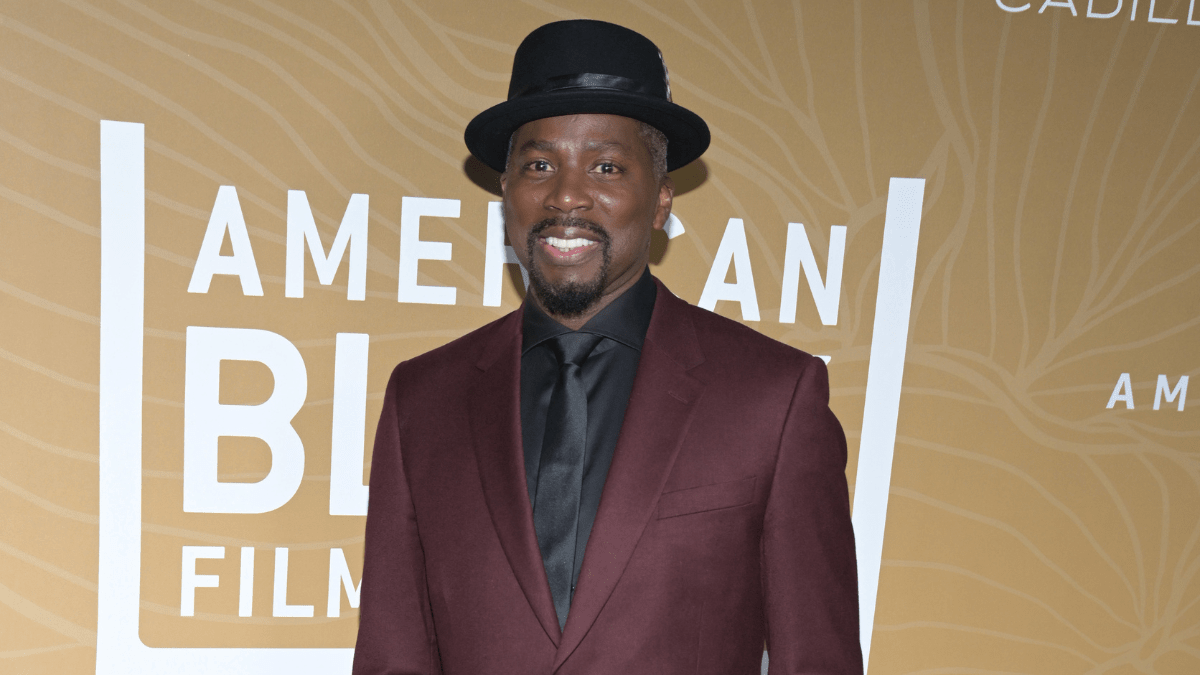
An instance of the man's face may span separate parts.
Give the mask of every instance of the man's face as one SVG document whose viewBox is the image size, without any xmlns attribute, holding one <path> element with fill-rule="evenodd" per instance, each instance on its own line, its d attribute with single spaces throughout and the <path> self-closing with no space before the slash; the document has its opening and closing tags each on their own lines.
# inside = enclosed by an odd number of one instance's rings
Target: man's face
<svg viewBox="0 0 1200 675">
<path fill-rule="evenodd" d="M 521 262 L 529 272 L 535 299 L 549 314 L 581 324 L 635 283 L 648 263 L 651 231 L 663 227 L 671 209 L 673 189 L 669 178 L 656 178 L 652 158 L 637 120 L 615 115 L 587 114 L 540 119 L 521 126 L 514 136 L 508 168 L 501 177 L 507 234 Z"/>
</svg>

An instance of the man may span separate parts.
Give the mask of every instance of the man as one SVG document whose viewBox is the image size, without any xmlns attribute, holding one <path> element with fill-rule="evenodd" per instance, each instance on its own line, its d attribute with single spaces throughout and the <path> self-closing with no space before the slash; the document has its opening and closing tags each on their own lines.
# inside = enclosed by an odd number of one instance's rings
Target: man
<svg viewBox="0 0 1200 675">
<path fill-rule="evenodd" d="M 563 21 L 541 27 L 526 38 L 516 53 L 508 100 L 478 115 L 465 131 L 469 150 L 501 173 L 507 233 L 532 280 L 523 308 L 454 342 L 397 366 L 387 389 L 373 456 L 356 674 L 757 674 L 765 642 L 772 673 L 860 673 L 854 550 L 845 477 L 846 441 L 828 406 L 827 370 L 819 360 L 678 299 L 648 273 L 651 231 L 665 226 L 674 191 L 666 172 L 696 159 L 709 145 L 709 129 L 699 117 L 671 102 L 665 65 L 655 45 L 637 33 L 601 21 Z"/>
</svg>

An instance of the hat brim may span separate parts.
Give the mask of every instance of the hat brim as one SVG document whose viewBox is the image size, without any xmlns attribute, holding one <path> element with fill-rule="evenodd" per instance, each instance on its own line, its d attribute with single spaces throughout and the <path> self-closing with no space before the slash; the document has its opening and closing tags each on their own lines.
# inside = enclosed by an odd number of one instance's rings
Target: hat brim
<svg viewBox="0 0 1200 675">
<path fill-rule="evenodd" d="M 663 132 L 668 141 L 667 168 L 671 171 L 686 165 L 700 156 L 709 146 L 711 138 L 708 126 L 698 115 L 674 103 L 633 93 L 618 91 L 599 91 L 582 88 L 577 90 L 551 92 L 521 97 L 500 103 L 480 113 L 467 126 L 464 137 L 467 146 L 473 155 L 498 172 L 504 172 L 510 136 L 522 125 L 533 120 L 572 114 L 609 114 L 625 116 L 645 122 Z"/>
</svg>

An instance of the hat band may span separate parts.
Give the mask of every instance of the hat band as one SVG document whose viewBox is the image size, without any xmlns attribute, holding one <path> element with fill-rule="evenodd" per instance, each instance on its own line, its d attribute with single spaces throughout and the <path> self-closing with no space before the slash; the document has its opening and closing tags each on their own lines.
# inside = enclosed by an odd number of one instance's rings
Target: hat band
<svg viewBox="0 0 1200 675">
<path fill-rule="evenodd" d="M 542 82 L 533 84 L 510 96 L 509 100 L 516 98 L 557 91 L 576 89 L 597 89 L 649 95 L 659 98 L 666 98 L 661 88 L 620 76 L 594 73 L 583 73 L 579 74 L 558 76 L 549 78 Z"/>
</svg>

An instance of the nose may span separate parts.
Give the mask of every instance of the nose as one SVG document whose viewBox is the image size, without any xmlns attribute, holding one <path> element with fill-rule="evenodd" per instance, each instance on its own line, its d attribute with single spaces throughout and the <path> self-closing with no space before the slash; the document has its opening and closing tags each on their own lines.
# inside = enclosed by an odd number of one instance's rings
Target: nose
<svg viewBox="0 0 1200 675">
<path fill-rule="evenodd" d="M 561 167 L 550 183 L 543 205 L 548 210 L 569 214 L 578 210 L 589 210 L 593 204 L 593 200 L 590 193 L 586 171 L 570 167 Z"/>
</svg>

